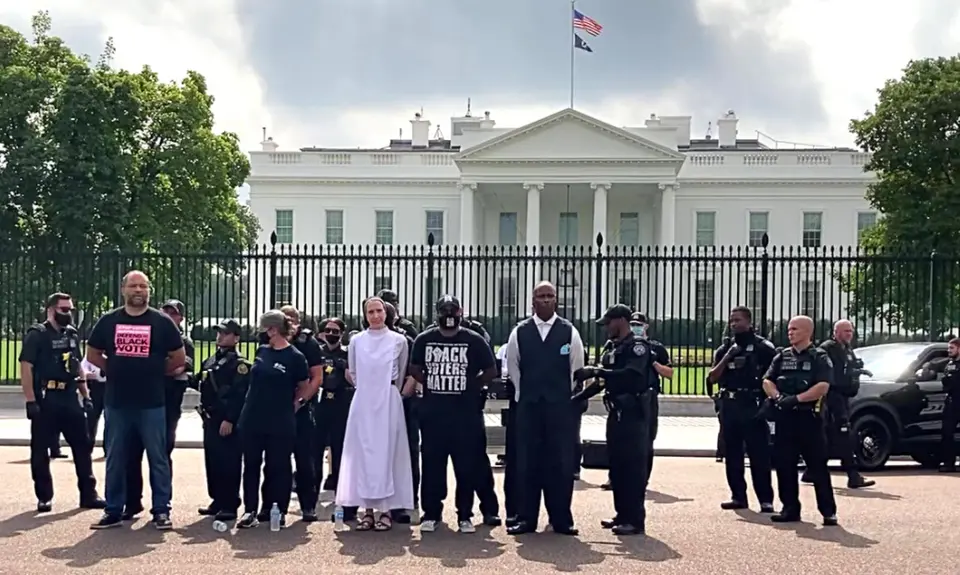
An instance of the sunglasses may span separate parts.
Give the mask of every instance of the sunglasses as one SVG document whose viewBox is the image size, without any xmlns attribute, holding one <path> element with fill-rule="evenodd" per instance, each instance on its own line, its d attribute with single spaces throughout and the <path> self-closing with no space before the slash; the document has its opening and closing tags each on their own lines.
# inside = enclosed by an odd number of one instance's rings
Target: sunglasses
<svg viewBox="0 0 960 575">
<path fill-rule="evenodd" d="M 324 330 L 325 335 L 326 334 L 333 335 L 340 335 L 341 331 L 337 329 L 332 329 L 328 328 Z"/>
<path fill-rule="evenodd" d="M 70 307 L 58 307 L 57 310 L 58 311 L 62 313 L 72 313 L 74 308 Z"/>
</svg>

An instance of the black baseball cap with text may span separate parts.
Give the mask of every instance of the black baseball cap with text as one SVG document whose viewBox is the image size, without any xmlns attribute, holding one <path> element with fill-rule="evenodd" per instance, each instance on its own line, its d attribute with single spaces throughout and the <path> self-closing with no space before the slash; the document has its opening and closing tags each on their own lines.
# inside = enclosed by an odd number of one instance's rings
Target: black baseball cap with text
<svg viewBox="0 0 960 575">
<path fill-rule="evenodd" d="M 629 321 L 633 312 L 629 307 L 624 304 L 615 304 L 609 308 L 599 320 L 597 320 L 597 323 L 602 325 L 617 319 L 624 319 Z"/>
<path fill-rule="evenodd" d="M 635 312 L 631 314 L 630 321 L 631 324 L 643 324 L 645 325 L 649 323 L 647 319 L 646 315 L 640 312 Z"/>
<path fill-rule="evenodd" d="M 185 316 L 185 307 L 183 303 L 179 300 L 175 299 L 169 299 L 161 306 L 161 310 L 170 308 L 174 310 L 181 316 Z"/>
<path fill-rule="evenodd" d="M 227 319 L 222 322 L 215 328 L 217 332 L 225 333 L 240 336 L 242 335 L 242 328 L 240 324 L 236 320 L 232 319 Z"/>
</svg>

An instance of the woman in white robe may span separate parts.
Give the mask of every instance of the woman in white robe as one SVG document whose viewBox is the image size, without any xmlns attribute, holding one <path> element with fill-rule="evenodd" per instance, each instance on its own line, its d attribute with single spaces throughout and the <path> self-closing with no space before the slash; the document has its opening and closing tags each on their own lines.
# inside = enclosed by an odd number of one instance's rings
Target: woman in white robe
<svg viewBox="0 0 960 575">
<path fill-rule="evenodd" d="M 389 509 L 413 509 L 414 500 L 411 461 L 400 388 L 404 384 L 408 359 L 408 348 L 405 336 L 386 327 L 384 302 L 378 298 L 371 298 L 364 303 L 364 312 L 369 328 L 350 339 L 349 372 L 356 388 L 349 410 L 335 504 L 344 507 L 360 507 L 365 509 L 356 529 L 385 531 L 393 527 Z"/>
</svg>

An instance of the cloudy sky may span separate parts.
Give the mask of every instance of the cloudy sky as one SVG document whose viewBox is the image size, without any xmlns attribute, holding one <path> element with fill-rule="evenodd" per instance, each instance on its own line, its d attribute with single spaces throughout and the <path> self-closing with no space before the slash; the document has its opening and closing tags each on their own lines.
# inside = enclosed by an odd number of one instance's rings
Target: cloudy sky
<svg viewBox="0 0 960 575">
<path fill-rule="evenodd" d="M 96 56 L 109 35 L 116 39 L 116 65 L 136 69 L 147 63 L 167 79 L 180 78 L 188 68 L 204 73 L 215 96 L 218 126 L 238 133 L 246 149 L 257 149 L 264 125 L 284 150 L 307 146 L 381 147 L 403 127 L 408 135 L 411 116 L 422 107 L 428 119 L 448 130 L 449 116 L 462 114 L 470 97 L 476 114 L 488 109 L 501 127 L 517 126 L 567 106 L 569 97 L 570 11 L 566 0 L 124 0 L 19 0 L 0 2 L 0 21 L 28 33 L 30 15 L 43 8 L 52 12 L 54 31 L 80 52 Z M 576 54 L 577 108 L 617 125 L 640 125 L 650 113 L 694 115 L 694 136 L 729 108 L 741 117 L 741 136 L 752 136 L 756 130 L 782 141 L 824 145 L 850 145 L 847 123 L 872 105 L 876 89 L 911 58 L 960 53 L 960 2 L 955 0 L 578 0 L 578 8 L 605 26 L 600 38 L 587 38 L 595 52 Z"/>
</svg>

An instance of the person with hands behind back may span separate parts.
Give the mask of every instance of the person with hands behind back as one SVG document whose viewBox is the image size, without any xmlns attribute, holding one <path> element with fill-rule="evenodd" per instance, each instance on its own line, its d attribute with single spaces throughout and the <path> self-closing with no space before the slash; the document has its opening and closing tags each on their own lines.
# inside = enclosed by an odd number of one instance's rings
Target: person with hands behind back
<svg viewBox="0 0 960 575">
<path fill-rule="evenodd" d="M 837 526 L 836 506 L 831 479 L 827 466 L 827 448 L 821 413 L 821 404 L 830 387 L 833 375 L 833 365 L 827 353 L 815 346 L 812 341 L 814 321 L 806 316 L 796 316 L 789 321 L 787 334 L 790 344 L 775 356 L 763 380 L 763 390 L 774 404 L 776 432 L 774 439 L 774 456 L 780 501 L 783 507 L 780 513 L 771 516 L 772 521 L 781 523 L 801 521 L 801 504 L 799 498 L 799 480 L 797 466 L 801 456 L 806 463 L 814 485 L 818 509 L 822 515 L 824 526 Z"/>
</svg>

